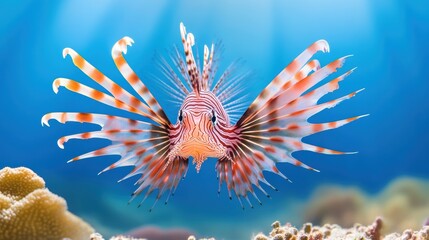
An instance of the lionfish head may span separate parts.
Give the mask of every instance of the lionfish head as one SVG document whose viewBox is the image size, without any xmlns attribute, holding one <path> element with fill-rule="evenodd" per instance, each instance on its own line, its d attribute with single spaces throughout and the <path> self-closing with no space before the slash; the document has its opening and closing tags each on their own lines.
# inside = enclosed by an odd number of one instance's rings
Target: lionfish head
<svg viewBox="0 0 429 240">
<path fill-rule="evenodd" d="M 229 121 L 228 116 L 217 97 L 211 91 L 201 91 L 199 94 L 191 93 L 185 99 L 179 111 L 177 121 L 170 135 L 172 146 L 172 152 L 176 156 L 180 156 L 186 158 L 193 157 L 198 172 L 203 162 L 209 157 L 219 158 L 226 155 L 225 139 L 221 133 L 221 129 L 225 129 L 229 127 Z"/>
</svg>

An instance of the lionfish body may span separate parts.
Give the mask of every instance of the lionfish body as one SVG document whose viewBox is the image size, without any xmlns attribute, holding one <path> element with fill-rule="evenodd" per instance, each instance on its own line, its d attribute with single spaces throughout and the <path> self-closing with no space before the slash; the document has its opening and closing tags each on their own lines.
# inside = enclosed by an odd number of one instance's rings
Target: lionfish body
<svg viewBox="0 0 429 240">
<path fill-rule="evenodd" d="M 113 142 L 109 146 L 75 157 L 71 161 L 100 156 L 119 155 L 120 159 L 106 168 L 102 172 L 118 167 L 133 166 L 131 172 L 120 181 L 139 174 L 132 200 L 146 190 L 144 201 L 154 190 L 158 189 L 157 200 L 168 191 L 167 203 L 170 196 L 176 189 L 181 178 L 187 174 L 188 160 L 192 157 L 198 172 L 206 159 L 210 157 L 218 159 L 216 166 L 220 191 L 222 183 L 226 183 L 230 199 L 233 191 L 240 202 L 243 197 L 252 206 L 247 194 L 251 194 L 261 203 L 254 191 L 255 187 L 269 196 L 260 184 L 261 182 L 275 189 L 265 179 L 263 171 L 271 171 L 288 180 L 275 165 L 280 162 L 286 162 L 312 170 L 316 170 L 306 165 L 292 156 L 295 151 L 305 150 L 328 154 L 342 154 L 346 153 L 308 144 L 301 141 L 303 137 L 326 130 L 336 128 L 360 118 L 361 116 L 325 123 L 309 123 L 307 119 L 322 110 L 333 107 L 342 101 L 353 97 L 358 91 L 349 94 L 337 99 L 322 103 L 317 102 L 322 96 L 339 88 L 339 82 L 350 74 L 352 70 L 312 90 L 310 89 L 320 82 L 343 65 L 346 57 L 338 59 L 321 68 L 318 60 L 309 60 L 317 51 L 328 52 L 329 47 L 326 41 L 320 40 L 312 44 L 294 60 L 261 92 L 234 125 L 231 122 L 226 105 L 234 106 L 235 102 L 224 104 L 226 99 L 231 99 L 236 86 L 232 80 L 239 80 L 239 77 L 233 78 L 229 69 L 213 85 L 216 70 L 213 44 L 210 49 L 204 45 L 203 67 L 201 70 L 192 51 L 194 37 L 191 33 L 187 33 L 182 23 L 180 29 L 185 56 L 183 60 L 177 49 L 172 59 L 177 71 L 162 58 L 161 70 L 174 86 L 169 88 L 171 94 L 182 101 L 175 125 L 171 123 L 158 102 L 128 64 L 123 56 L 134 41 L 126 36 L 117 42 L 112 49 L 112 57 L 119 71 L 139 96 L 133 95 L 111 80 L 70 48 L 64 49 L 63 56 L 70 55 L 75 65 L 110 93 L 108 94 L 67 78 L 57 78 L 52 85 L 56 93 L 61 86 L 110 106 L 140 115 L 151 120 L 150 122 L 103 114 L 71 112 L 57 112 L 46 114 L 42 119 L 42 125 L 53 119 L 63 123 L 70 121 L 92 123 L 101 126 L 101 130 L 66 136 L 58 139 L 58 145 L 63 148 L 64 143 L 71 139 L 105 138 Z"/>
</svg>

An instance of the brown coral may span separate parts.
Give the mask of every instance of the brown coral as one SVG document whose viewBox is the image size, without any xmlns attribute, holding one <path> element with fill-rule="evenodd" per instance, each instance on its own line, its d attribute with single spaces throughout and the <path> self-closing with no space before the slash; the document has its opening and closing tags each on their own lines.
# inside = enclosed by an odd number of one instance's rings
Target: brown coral
<svg viewBox="0 0 429 240">
<path fill-rule="evenodd" d="M 42 239 L 44 240 L 69 238 L 74 240 L 83 239 L 89 239 L 90 234 L 95 231 L 90 226 L 79 218 L 67 211 L 67 206 L 64 199 L 50 192 L 45 186 L 45 182 L 31 170 L 23 167 L 17 168 L 11 168 L 7 167 L 0 170 L 0 239 L 6 239 L 10 240 L 15 239 Z"/>
<path fill-rule="evenodd" d="M 321 225 L 328 223 L 336 223 L 346 227 L 352 227 L 354 223 L 359 222 L 366 224 L 370 224 L 372 220 L 378 216 L 385 218 L 383 231 L 388 232 L 403 231 L 407 229 L 416 229 L 420 228 L 429 214 L 429 183 L 424 181 L 410 178 L 400 178 L 392 183 L 377 196 L 371 197 L 356 189 L 346 189 L 338 187 L 322 187 L 315 193 L 310 201 L 307 205 L 304 216 L 304 222 L 310 222 Z"/>
<path fill-rule="evenodd" d="M 311 201 L 307 205 L 304 216 L 304 222 L 311 222 L 315 224 L 337 223 L 345 227 L 352 227 L 354 223 L 362 221 L 366 200 L 367 202 L 365 195 L 360 191 L 356 189 L 342 189 L 335 187 L 320 187 L 313 196 Z"/>
</svg>

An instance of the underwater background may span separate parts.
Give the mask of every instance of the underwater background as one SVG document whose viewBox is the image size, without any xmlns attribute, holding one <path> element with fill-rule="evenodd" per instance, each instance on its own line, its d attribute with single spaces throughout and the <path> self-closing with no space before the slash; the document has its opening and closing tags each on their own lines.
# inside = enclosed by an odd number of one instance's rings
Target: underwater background
<svg viewBox="0 0 429 240">
<path fill-rule="evenodd" d="M 66 199 L 70 211 L 83 218 L 99 232 L 106 236 L 123 233 L 142 226 L 158 226 L 164 228 L 183 228 L 202 236 L 212 236 L 218 239 L 247 239 L 254 233 L 267 230 L 274 220 L 302 224 L 310 200 L 319 187 L 328 184 L 360 189 L 369 196 L 376 195 L 391 182 L 404 177 L 411 177 L 429 181 L 428 135 L 429 131 L 429 78 L 427 72 L 429 53 L 429 1 L 362 0 L 296 1 L 101 1 L 0 1 L 0 117 L 1 150 L 0 167 L 28 166 L 45 179 L 50 190 Z M 278 168 L 292 180 L 292 185 L 274 174 L 266 173 L 267 178 L 279 191 L 268 190 L 271 200 L 258 193 L 264 205 L 242 210 L 237 200 L 229 201 L 225 185 L 218 198 L 214 158 L 203 165 L 199 174 L 190 166 L 186 179 L 180 183 L 175 195 L 165 207 L 162 201 L 149 213 L 154 196 L 137 209 L 139 198 L 127 206 L 136 178 L 119 183 L 115 182 L 129 172 L 128 168 L 112 170 L 97 177 L 98 172 L 115 161 L 115 157 L 94 158 L 70 164 L 65 162 L 78 155 L 105 145 L 106 141 L 99 140 L 71 141 L 65 145 L 65 150 L 58 148 L 56 142 L 59 137 L 97 128 L 90 125 L 71 123 L 63 125 L 52 120 L 50 128 L 40 126 L 40 120 L 45 113 L 57 111 L 75 111 L 109 113 L 118 112 L 92 100 L 62 89 L 57 95 L 52 91 L 52 81 L 58 77 L 67 77 L 91 86 L 97 85 L 73 65 L 70 58 L 62 59 L 62 48 L 73 48 L 110 78 L 124 86 L 128 87 L 111 59 L 110 50 L 114 43 L 124 36 L 131 36 L 136 43 L 127 51 L 126 59 L 160 102 L 171 119 L 176 119 L 178 108 L 168 103 L 169 96 L 149 76 L 156 71 L 153 61 L 156 53 L 163 54 L 180 42 L 179 22 L 185 23 L 188 31 L 194 34 L 201 54 L 203 45 L 221 40 L 225 49 L 220 62 L 220 72 L 236 59 L 243 59 L 245 67 L 252 70 L 252 76 L 246 84 L 249 103 L 285 66 L 314 41 L 325 38 L 331 46 L 331 52 L 314 56 L 324 65 L 342 56 L 353 54 L 338 74 L 357 66 L 357 70 L 340 84 L 340 89 L 322 99 L 332 99 L 362 88 L 366 89 L 354 98 L 319 114 L 310 120 L 314 122 L 330 121 L 369 113 L 370 116 L 335 130 L 321 133 L 306 138 L 305 142 L 345 151 L 358 151 L 358 154 L 336 156 L 305 152 L 293 154 L 305 163 L 322 171 L 318 173 L 282 163 Z"/>
</svg>

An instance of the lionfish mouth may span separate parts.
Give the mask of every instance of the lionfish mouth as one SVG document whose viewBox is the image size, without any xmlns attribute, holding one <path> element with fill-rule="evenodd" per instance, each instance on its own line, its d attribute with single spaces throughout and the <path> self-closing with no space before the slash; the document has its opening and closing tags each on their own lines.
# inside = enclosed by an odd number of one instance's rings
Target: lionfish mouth
<svg viewBox="0 0 429 240">
<path fill-rule="evenodd" d="M 198 173 L 202 164 L 208 157 L 212 157 L 219 158 L 226 155 L 226 148 L 208 142 L 201 139 L 196 138 L 186 141 L 182 142 L 179 147 L 178 155 L 186 158 L 193 157 L 193 163 L 196 164 L 196 169 Z"/>
</svg>

